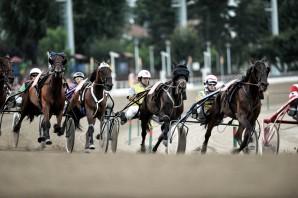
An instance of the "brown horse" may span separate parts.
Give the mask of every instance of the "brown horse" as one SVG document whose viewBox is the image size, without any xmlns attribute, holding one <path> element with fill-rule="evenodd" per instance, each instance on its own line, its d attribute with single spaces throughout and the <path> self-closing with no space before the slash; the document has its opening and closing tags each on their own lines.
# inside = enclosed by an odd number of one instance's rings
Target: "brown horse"
<svg viewBox="0 0 298 198">
<path fill-rule="evenodd" d="M 0 57 L 0 107 L 2 107 L 3 106 L 5 102 L 10 89 L 10 84 L 12 84 L 14 79 L 12 67 L 12 63 L 11 63 L 9 58 L 5 57 Z"/>
<path fill-rule="evenodd" d="M 20 120 L 15 126 L 13 130 L 15 133 L 19 133 L 22 121 L 26 115 L 29 117 L 31 122 L 34 118 L 33 117 L 42 113 L 44 117 L 41 124 L 42 132 L 37 141 L 41 143 L 44 142 L 49 145 L 52 144 L 50 137 L 49 130 L 51 125 L 50 123 L 50 119 L 52 115 L 56 115 L 57 120 L 57 124 L 54 125 L 54 132 L 58 135 L 62 135 L 61 124 L 62 117 L 65 100 L 65 91 L 64 80 L 63 76 L 65 68 L 64 68 L 67 61 L 64 53 L 59 53 L 51 52 L 49 56 L 49 60 L 50 68 L 49 72 L 41 78 L 37 86 L 31 86 L 28 91 L 24 93 L 22 103 Z"/>
<path fill-rule="evenodd" d="M 267 80 L 270 69 L 265 62 L 265 59 L 260 61 L 253 61 L 251 67 L 247 71 L 246 75 L 240 80 L 230 86 L 224 91 L 218 94 L 208 116 L 207 117 L 206 122 L 207 130 L 205 136 L 205 140 L 203 143 L 201 153 L 206 153 L 208 141 L 211 135 L 211 132 L 214 126 L 220 124 L 223 118 L 227 116 L 239 121 L 239 126 L 237 131 L 235 137 L 240 144 L 240 148 L 233 150 L 233 153 L 238 153 L 242 151 L 248 144 L 255 125 L 257 119 L 261 110 L 261 101 L 264 97 L 263 92 L 265 92 L 269 84 Z M 242 133 L 245 128 L 245 136 L 242 142 Z"/>
<path fill-rule="evenodd" d="M 110 91 L 113 86 L 111 74 L 111 70 L 109 65 L 103 62 L 97 66 L 99 67 L 91 74 L 90 81 L 88 85 L 84 86 L 85 87 L 83 90 L 75 92 L 71 99 L 70 104 L 68 111 L 74 119 L 76 127 L 78 127 L 80 118 L 84 116 L 84 113 L 81 112 L 84 111 L 87 117 L 88 125 L 88 129 L 86 135 L 86 140 L 85 149 L 95 149 L 93 137 L 94 130 L 94 126 L 96 119 L 101 120 L 102 116 L 103 116 L 106 109 L 107 95 L 106 91 Z"/>
<path fill-rule="evenodd" d="M 173 75 L 173 79 L 157 87 L 156 90 L 152 93 L 149 92 L 145 97 L 140 107 L 140 118 L 141 122 L 142 134 L 141 151 L 145 152 L 145 142 L 147 131 L 150 127 L 150 121 L 153 115 L 158 115 L 159 121 L 163 123 L 161 127 L 162 133 L 159 138 L 152 151 L 155 152 L 157 151 L 158 147 L 162 140 L 167 140 L 171 121 L 176 120 L 180 117 L 184 109 L 183 99 L 186 99 L 185 91 L 189 75 L 189 72 L 186 65 L 177 65 L 174 69 Z"/>
</svg>

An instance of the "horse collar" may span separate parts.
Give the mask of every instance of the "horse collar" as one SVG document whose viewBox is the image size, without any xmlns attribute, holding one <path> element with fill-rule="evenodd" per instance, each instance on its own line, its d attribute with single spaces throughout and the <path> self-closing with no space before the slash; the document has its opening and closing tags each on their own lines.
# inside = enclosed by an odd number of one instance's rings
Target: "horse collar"
<svg viewBox="0 0 298 198">
<path fill-rule="evenodd" d="M 99 103 L 101 103 L 104 99 L 107 94 L 105 90 L 103 90 L 103 94 L 102 98 L 98 100 L 94 93 L 94 88 L 92 85 L 90 89 L 92 97 L 94 101 L 96 104 L 96 110 L 93 115 L 93 117 L 97 114 L 99 107 Z"/>
</svg>

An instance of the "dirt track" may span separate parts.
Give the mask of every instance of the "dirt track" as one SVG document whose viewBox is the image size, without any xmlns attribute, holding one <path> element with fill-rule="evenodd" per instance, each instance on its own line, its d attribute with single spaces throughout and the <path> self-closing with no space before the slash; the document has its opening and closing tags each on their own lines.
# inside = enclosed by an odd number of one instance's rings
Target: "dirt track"
<svg viewBox="0 0 298 198">
<path fill-rule="evenodd" d="M 206 156 L 191 151 L 202 142 L 203 130 L 196 126 L 192 126 L 188 139 L 187 155 L 164 155 L 164 146 L 160 147 L 159 154 L 154 155 L 150 154 L 141 155 L 136 153 L 139 147 L 140 138 L 137 134 L 137 127 L 133 131 L 131 145 L 128 145 L 127 125 L 121 127 L 119 137 L 119 152 L 115 154 L 102 154 L 97 151 L 87 154 L 83 152 L 84 133 L 77 131 L 76 140 L 76 152 L 70 155 L 66 154 L 64 150 L 64 138 L 52 135 L 54 144 L 42 151 L 36 141 L 37 137 L 38 119 L 30 124 L 26 120 L 23 125 L 18 149 L 12 148 L 11 127 L 11 115 L 5 115 L 2 128 L 2 135 L 0 139 L 0 197 L 39 197 L 43 196 L 52 197 L 180 197 L 298 197 L 297 183 L 298 169 L 298 156 L 293 148 L 298 144 L 297 128 L 292 128 L 281 134 L 282 154 L 277 156 L 270 155 L 256 156 L 239 155 L 235 156 L 229 154 L 232 147 L 232 136 L 229 128 L 223 133 L 213 132 L 210 142 L 210 147 Z M 268 90 L 271 94 L 269 111 L 264 103 L 261 118 L 270 115 L 280 104 L 287 99 L 287 91 L 289 83 L 274 85 Z M 118 98 L 115 105 L 120 109 L 124 104 L 125 100 Z M 154 132 L 155 139 L 159 134 L 157 126 Z M 192 92 L 187 95 L 190 100 L 196 92 Z M 186 109 L 192 101 L 188 101 Z"/>
</svg>

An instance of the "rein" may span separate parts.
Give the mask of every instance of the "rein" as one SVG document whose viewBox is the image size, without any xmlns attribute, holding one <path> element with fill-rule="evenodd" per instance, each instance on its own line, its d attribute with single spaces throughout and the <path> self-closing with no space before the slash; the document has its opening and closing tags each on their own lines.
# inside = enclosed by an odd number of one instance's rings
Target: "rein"
<svg viewBox="0 0 298 198">
<path fill-rule="evenodd" d="M 163 88 L 163 89 L 166 93 L 169 98 L 173 104 L 173 108 L 177 108 L 181 107 L 183 103 L 183 99 L 182 92 L 180 94 L 180 99 L 181 97 L 180 103 L 179 105 L 175 105 L 175 102 L 173 98 L 169 92 L 169 89 L 173 88 L 177 89 L 175 88 L 179 87 L 180 82 L 179 84 L 175 86 L 171 85 L 164 85 L 169 88 L 167 89 Z"/>
<path fill-rule="evenodd" d="M 122 112 L 131 106 L 135 104 L 137 104 L 138 101 L 145 97 L 150 90 L 150 89 L 143 91 L 137 94 L 131 98 L 129 103 L 120 111 L 118 112 Z"/>
<path fill-rule="evenodd" d="M 260 87 L 260 86 L 259 82 L 258 84 L 246 82 L 238 82 L 245 85 L 255 86 Z"/>
</svg>

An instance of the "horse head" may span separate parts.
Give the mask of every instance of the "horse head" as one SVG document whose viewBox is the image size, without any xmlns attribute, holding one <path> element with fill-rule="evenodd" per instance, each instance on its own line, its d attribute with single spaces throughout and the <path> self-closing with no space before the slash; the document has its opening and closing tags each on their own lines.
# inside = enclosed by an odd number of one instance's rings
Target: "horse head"
<svg viewBox="0 0 298 198">
<path fill-rule="evenodd" d="M 188 81 L 189 75 L 189 71 L 186 65 L 184 64 L 179 64 L 174 67 L 173 74 L 173 79 L 174 86 L 176 86 L 175 94 L 180 95 L 186 91 L 186 85 Z"/>
<path fill-rule="evenodd" d="M 109 91 L 111 90 L 113 86 L 112 77 L 112 72 L 110 67 L 107 63 L 103 62 L 101 63 L 100 63 L 97 69 L 96 79 L 95 81 L 100 84 L 103 84 L 104 90 L 105 88 L 108 92 Z"/>
<path fill-rule="evenodd" d="M 48 60 L 50 65 L 51 65 L 50 70 L 50 71 L 55 73 L 55 75 L 59 75 L 60 76 L 65 70 L 65 66 L 67 62 L 67 60 L 63 52 L 61 53 L 51 52 L 50 51 Z"/>
<path fill-rule="evenodd" d="M 12 63 L 10 62 L 9 58 L 5 57 L 0 57 L 0 79 L 4 80 L 4 82 L 7 82 L 11 84 L 13 83 L 14 79 L 13 71 L 12 67 Z"/>
<path fill-rule="evenodd" d="M 250 78 L 250 82 L 255 84 L 259 87 L 259 91 L 262 92 L 266 91 L 269 84 L 268 81 L 268 77 L 270 70 L 270 66 L 268 66 L 265 59 L 261 59 L 263 60 L 259 60 L 252 62 L 252 66 L 247 70 L 247 74 L 246 75 L 249 80 Z"/>
</svg>

